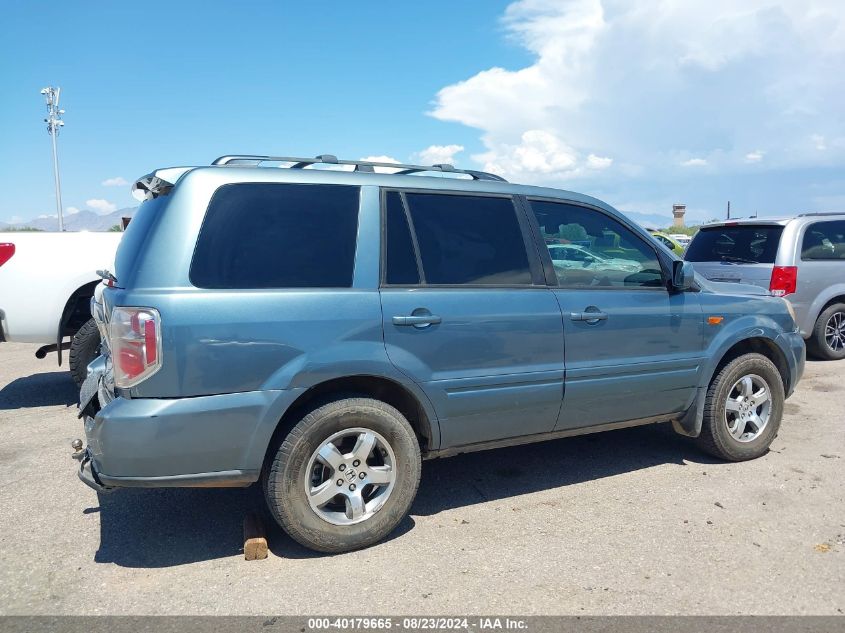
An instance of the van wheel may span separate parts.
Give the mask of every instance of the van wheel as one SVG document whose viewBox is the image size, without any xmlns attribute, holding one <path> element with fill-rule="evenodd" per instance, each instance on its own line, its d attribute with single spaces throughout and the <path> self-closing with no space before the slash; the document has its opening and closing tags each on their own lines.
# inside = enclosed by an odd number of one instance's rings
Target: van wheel
<svg viewBox="0 0 845 633">
<path fill-rule="evenodd" d="M 821 313 L 817 319 L 811 335 L 807 342 L 809 350 L 813 355 L 825 360 L 840 360 L 845 358 L 845 303 L 837 303 L 830 306 Z"/>
<path fill-rule="evenodd" d="M 785 396 L 781 376 L 774 364 L 762 354 L 746 354 L 733 360 L 723 367 L 712 381 L 706 395 L 702 432 L 696 441 L 700 448 L 711 455 L 730 461 L 742 461 L 756 458 L 766 453 L 777 434 L 781 421 Z"/>
<path fill-rule="evenodd" d="M 87 376 L 87 366 L 99 355 L 101 339 L 99 330 L 93 317 L 81 326 L 72 339 L 69 354 L 69 369 L 72 377 L 77 386 L 81 387 Z"/>
<path fill-rule="evenodd" d="M 262 478 L 266 502 L 274 518 L 290 536 L 305 547 L 322 552 L 339 553 L 367 547 L 386 537 L 406 515 L 415 497 L 420 479 L 421 465 L 420 449 L 413 430 L 402 414 L 390 405 L 370 398 L 356 397 L 330 402 L 311 411 L 290 431 L 270 454 Z"/>
</svg>

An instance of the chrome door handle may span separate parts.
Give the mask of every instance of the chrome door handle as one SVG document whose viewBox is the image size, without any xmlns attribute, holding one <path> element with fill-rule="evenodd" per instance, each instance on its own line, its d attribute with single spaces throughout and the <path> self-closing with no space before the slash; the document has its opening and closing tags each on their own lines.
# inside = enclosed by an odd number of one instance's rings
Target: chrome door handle
<svg viewBox="0 0 845 633">
<path fill-rule="evenodd" d="M 583 321 L 589 324 L 594 324 L 608 319 L 608 314 L 600 311 L 586 311 L 582 312 L 570 312 L 570 319 L 573 321 Z"/>
<path fill-rule="evenodd" d="M 393 324 L 399 326 L 409 326 L 424 327 L 435 324 L 439 324 L 443 321 L 440 316 L 428 314 L 430 315 L 393 316 L 392 319 Z"/>
</svg>

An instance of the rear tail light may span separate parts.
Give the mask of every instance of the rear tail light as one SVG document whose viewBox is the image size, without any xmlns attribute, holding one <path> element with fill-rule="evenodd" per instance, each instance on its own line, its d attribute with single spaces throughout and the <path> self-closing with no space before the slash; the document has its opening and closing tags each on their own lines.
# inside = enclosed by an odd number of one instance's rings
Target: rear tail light
<svg viewBox="0 0 845 633">
<path fill-rule="evenodd" d="M 149 308 L 115 307 L 112 311 L 108 325 L 109 345 L 113 359 L 115 387 L 128 388 L 136 385 L 156 372 L 161 367 L 161 320 L 157 310 Z"/>
<path fill-rule="evenodd" d="M 793 266 L 774 266 L 771 277 L 770 284 L 770 290 L 773 295 L 782 297 L 795 292 L 797 285 L 797 267 Z"/>
<path fill-rule="evenodd" d="M 0 243 L 0 266 L 6 263 L 15 253 L 15 245 L 12 243 Z"/>
</svg>

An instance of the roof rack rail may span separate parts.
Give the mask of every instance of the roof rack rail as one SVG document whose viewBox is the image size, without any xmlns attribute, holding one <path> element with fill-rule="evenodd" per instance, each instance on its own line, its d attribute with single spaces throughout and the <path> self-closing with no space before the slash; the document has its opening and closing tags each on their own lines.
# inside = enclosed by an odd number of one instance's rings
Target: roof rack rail
<svg viewBox="0 0 845 633">
<path fill-rule="evenodd" d="M 284 162 L 293 163 L 287 168 L 294 169 L 300 169 L 317 164 L 353 165 L 356 172 L 362 172 L 373 173 L 375 166 L 399 170 L 394 175 L 405 175 L 423 172 L 440 172 L 470 175 L 474 180 L 481 180 L 507 182 L 504 178 L 491 173 L 482 171 L 458 169 L 449 164 L 437 164 L 428 166 L 383 162 L 342 160 L 333 155 L 324 154 L 311 158 L 286 157 L 255 155 L 227 155 L 217 158 L 211 165 L 248 166 L 258 167 L 264 162 Z"/>
<path fill-rule="evenodd" d="M 840 212 L 810 212 L 798 214 L 796 217 L 807 217 L 824 216 L 845 215 L 845 211 Z"/>
</svg>

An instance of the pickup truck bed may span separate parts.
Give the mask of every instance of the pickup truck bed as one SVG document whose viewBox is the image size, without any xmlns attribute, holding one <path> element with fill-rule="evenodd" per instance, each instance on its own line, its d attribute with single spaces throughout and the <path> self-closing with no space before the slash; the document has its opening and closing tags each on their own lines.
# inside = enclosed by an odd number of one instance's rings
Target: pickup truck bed
<svg viewBox="0 0 845 633">
<path fill-rule="evenodd" d="M 60 345 L 66 337 L 72 337 L 91 317 L 89 304 L 94 288 L 100 280 L 96 270 L 112 268 L 116 249 L 122 236 L 121 232 L 0 232 L 0 253 L 12 254 L 0 267 L 0 341 L 28 342 L 54 346 Z"/>
</svg>

